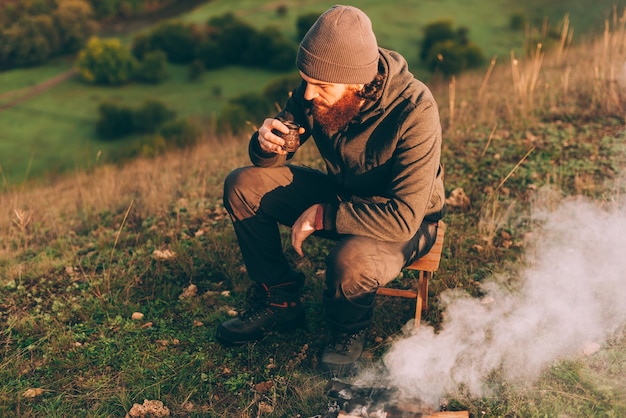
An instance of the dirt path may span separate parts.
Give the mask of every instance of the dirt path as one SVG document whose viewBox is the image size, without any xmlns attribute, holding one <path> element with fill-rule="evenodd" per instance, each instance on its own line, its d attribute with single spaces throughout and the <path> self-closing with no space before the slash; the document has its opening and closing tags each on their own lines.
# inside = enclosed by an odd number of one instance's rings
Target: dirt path
<svg viewBox="0 0 626 418">
<path fill-rule="evenodd" d="M 67 71 L 42 82 L 33 86 L 0 94 L 0 102 L 8 99 L 9 103 L 0 104 L 0 111 L 11 108 L 37 95 L 38 95 L 54 86 L 78 74 L 78 70 L 74 68 Z"/>
</svg>

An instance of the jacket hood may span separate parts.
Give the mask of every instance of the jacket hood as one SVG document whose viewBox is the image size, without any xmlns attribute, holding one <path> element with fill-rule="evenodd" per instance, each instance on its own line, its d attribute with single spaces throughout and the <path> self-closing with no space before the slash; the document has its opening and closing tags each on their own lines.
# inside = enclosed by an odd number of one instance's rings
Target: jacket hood
<svg viewBox="0 0 626 418">
<path fill-rule="evenodd" d="M 381 96 L 375 101 L 363 108 L 358 118 L 363 121 L 374 115 L 381 113 L 401 97 L 407 98 L 406 92 L 407 86 L 415 85 L 416 80 L 413 74 L 409 71 L 408 64 L 403 56 L 396 52 L 379 47 L 379 72 L 384 75 L 383 85 L 381 89 Z"/>
</svg>

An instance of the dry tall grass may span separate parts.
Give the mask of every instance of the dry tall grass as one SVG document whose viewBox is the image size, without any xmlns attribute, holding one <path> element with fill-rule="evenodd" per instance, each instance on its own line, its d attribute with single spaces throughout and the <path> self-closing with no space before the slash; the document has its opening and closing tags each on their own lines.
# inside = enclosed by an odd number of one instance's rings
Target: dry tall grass
<svg viewBox="0 0 626 418">
<path fill-rule="evenodd" d="M 605 21 L 605 31 L 601 37 L 572 47 L 569 26 L 565 23 L 560 42 L 554 51 L 543 51 L 543 45 L 537 44 L 529 57 L 517 57 L 512 53 L 509 61 L 493 57 L 485 75 L 473 74 L 463 75 L 453 82 L 448 89 L 435 87 L 438 100 L 442 103 L 449 103 L 448 108 L 442 108 L 442 118 L 446 127 L 454 125 L 457 129 L 447 130 L 447 140 L 453 140 L 464 134 L 458 127 L 474 129 L 477 125 L 491 127 L 497 125 L 518 128 L 546 117 L 554 118 L 564 115 L 584 116 L 609 115 L 622 116 L 626 82 L 626 12 L 619 18 L 616 10 L 613 19 Z"/>
</svg>

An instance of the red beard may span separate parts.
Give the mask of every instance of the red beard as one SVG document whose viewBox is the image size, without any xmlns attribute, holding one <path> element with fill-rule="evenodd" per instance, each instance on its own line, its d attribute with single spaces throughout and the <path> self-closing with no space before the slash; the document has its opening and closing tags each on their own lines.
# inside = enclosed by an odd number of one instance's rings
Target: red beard
<svg viewBox="0 0 626 418">
<path fill-rule="evenodd" d="M 329 107 L 314 99 L 312 109 L 312 113 L 314 120 L 318 123 L 325 134 L 329 136 L 346 127 L 347 125 L 360 111 L 363 99 L 358 94 L 357 90 L 349 89 L 345 93 L 339 100 Z"/>
</svg>

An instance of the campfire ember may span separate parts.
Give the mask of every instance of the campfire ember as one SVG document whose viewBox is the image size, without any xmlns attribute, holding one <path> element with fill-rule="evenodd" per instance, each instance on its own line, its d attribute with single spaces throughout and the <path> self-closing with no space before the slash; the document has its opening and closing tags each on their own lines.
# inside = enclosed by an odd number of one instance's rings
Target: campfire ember
<svg viewBox="0 0 626 418">
<path fill-rule="evenodd" d="M 366 387 L 354 385 L 333 379 L 328 382 L 325 388 L 326 395 L 331 399 L 328 403 L 326 412 L 310 418 L 334 418 L 351 417 L 374 418 L 433 418 L 437 417 L 460 418 L 469 418 L 468 411 L 446 412 L 436 412 L 424 405 L 419 400 L 402 400 L 398 393 L 394 390 L 382 387 Z"/>
</svg>

